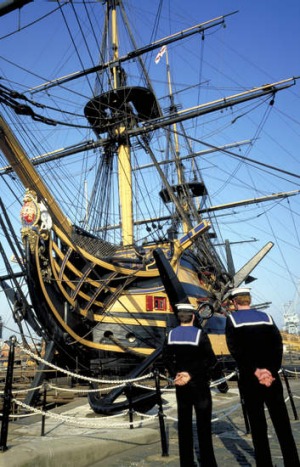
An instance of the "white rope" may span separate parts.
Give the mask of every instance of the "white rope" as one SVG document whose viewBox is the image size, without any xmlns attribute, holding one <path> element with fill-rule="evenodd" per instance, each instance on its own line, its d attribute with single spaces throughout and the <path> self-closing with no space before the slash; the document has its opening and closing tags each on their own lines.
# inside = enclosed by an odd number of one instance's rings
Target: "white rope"
<svg viewBox="0 0 300 467">
<path fill-rule="evenodd" d="M 228 381 L 229 380 L 238 372 L 234 371 L 228 375 L 221 378 L 210 383 L 210 388 L 212 388 L 216 387 L 221 384 Z M 161 388 L 161 392 L 173 392 L 175 391 L 175 387 L 173 388 Z M 174 380 L 170 380 L 172 384 L 173 386 L 174 384 Z"/>
<path fill-rule="evenodd" d="M 16 418 L 32 416 L 37 414 L 58 420 L 62 422 L 92 428 L 108 427 L 107 421 L 110 421 L 109 428 L 132 427 L 139 427 L 146 423 L 157 421 L 158 415 L 151 415 L 133 411 L 133 415 L 142 417 L 142 420 L 134 421 L 128 421 L 120 423 L 110 423 L 113 419 L 130 415 L 128 411 L 123 411 L 119 414 L 98 418 L 96 423 L 91 420 L 87 421 L 86 418 L 76 418 L 68 416 L 56 414 L 50 411 L 46 412 L 32 407 L 14 398 L 13 402 L 27 410 L 31 411 L 31 414 L 14 415 L 10 415 L 11 418 Z M 133 385 L 151 391 L 155 391 L 155 388 L 139 384 L 137 382 L 152 378 L 155 374 L 151 373 L 137 378 L 129 379 L 119 379 L 109 380 L 93 378 L 80 375 L 61 368 L 45 360 L 19 345 L 22 350 L 33 358 L 58 371 L 76 379 L 81 379 L 90 383 L 94 382 L 100 384 L 109 384 L 110 386 L 94 389 L 87 389 L 65 388 L 56 386 L 48 383 L 29 389 L 14 391 L 14 393 L 24 393 L 40 389 L 44 387 L 58 391 L 62 391 L 80 393 L 99 392 L 123 387 L 128 383 L 133 383 Z M 236 410 L 241 405 L 238 404 L 231 407 L 225 412 L 221 410 L 219 415 L 212 419 L 212 423 L 226 417 Z M 216 387 L 232 378 L 238 372 L 234 371 L 228 375 L 210 383 L 210 388 Z M 175 387 L 171 388 L 164 387 L 159 389 L 162 393 L 167 392 L 175 392 Z M 159 374 L 160 378 L 166 380 L 169 384 L 174 385 L 174 381 L 164 375 Z M 164 417 L 170 420 L 178 421 L 176 418 L 164 413 Z M 165 410 L 165 412 L 175 408 L 176 401 Z M 283 370 L 291 374 L 298 375 L 297 371 Z M 4 395 L 4 390 L 0 392 Z M 293 397 L 299 398 L 297 395 Z"/>
<path fill-rule="evenodd" d="M 31 388 L 24 389 L 20 390 L 22 389 L 14 389 L 12 392 L 17 394 L 26 393 L 40 389 L 44 386 L 42 385 L 39 386 Z M 4 396 L 5 392 L 4 390 L 2 391 L 0 391 L 1 396 L 3 394 Z"/>
<path fill-rule="evenodd" d="M 26 393 L 37 390 L 43 388 L 43 385 L 39 385 L 39 386 L 32 388 L 25 389 L 19 390 L 18 389 L 14 390 L 13 389 L 13 393 L 19 394 Z"/>
<path fill-rule="evenodd" d="M 27 418 L 35 416 L 37 414 L 31 413 L 29 414 L 9 414 L 9 419 L 22 418 Z M 0 417 L 3 417 L 3 413 L 0 413 Z"/>
<path fill-rule="evenodd" d="M 158 415 L 157 417 L 157 414 L 154 415 L 146 414 L 136 411 L 134 411 L 135 414 L 143 418 L 143 419 L 145 418 L 150 420 L 157 419 Z"/>
<path fill-rule="evenodd" d="M 16 345 L 27 354 L 36 360 L 58 371 L 63 373 L 76 379 L 80 379 L 85 381 L 98 383 L 101 384 L 118 384 L 123 383 L 123 384 L 136 382 L 137 381 L 142 381 L 149 378 L 153 376 L 153 372 L 148 374 L 140 377 L 129 379 L 107 380 L 88 377 L 71 372 L 69 370 L 63 369 L 43 359 L 29 350 L 25 348 L 19 344 Z"/>
<path fill-rule="evenodd" d="M 226 380 L 229 380 L 238 372 L 234 371 L 232 373 L 227 376 L 225 376 L 217 380 L 211 382 L 210 385 L 211 388 L 223 383 L 228 381 Z"/>
<path fill-rule="evenodd" d="M 13 399 L 13 402 L 25 409 L 33 412 L 31 415 L 39 414 L 64 423 L 91 428 L 108 428 L 107 420 L 110 420 L 109 428 L 116 428 L 132 426 L 139 427 L 147 423 L 155 421 L 159 418 L 157 414 L 153 415 L 146 414 L 135 411 L 132 414 L 141 417 L 141 420 L 121 422 L 117 423 L 111 423 L 112 420 L 124 416 L 128 416 L 129 412 L 127 411 L 123 411 L 119 414 L 98 418 L 96 423 L 91 420 L 87 421 L 86 418 L 66 416 L 60 414 L 56 414 L 50 411 L 46 412 L 42 410 L 34 408 L 20 401 Z M 218 411 L 223 415 L 219 415 L 211 420 L 213 423 L 228 416 L 239 408 L 241 404 L 236 404 L 228 409 L 228 411 Z M 165 413 L 163 415 L 166 419 L 178 422 L 178 419 Z M 11 418 L 16 418 L 19 416 L 15 415 Z"/>
<path fill-rule="evenodd" d="M 292 374 L 297 376 L 300 375 L 300 374 L 297 370 L 293 371 L 292 370 L 284 369 L 284 372 Z"/>
<path fill-rule="evenodd" d="M 151 391 L 155 392 L 156 390 L 156 388 L 150 387 L 148 386 L 135 383 L 134 382 L 133 386 L 136 387 L 149 390 L 150 391 Z"/>
<path fill-rule="evenodd" d="M 102 391 L 115 389 L 118 388 L 126 386 L 123 384 L 106 387 L 99 389 L 100 388 L 94 389 L 82 389 L 70 388 L 66 388 L 58 386 L 52 385 L 51 383 L 47 383 L 47 386 L 51 389 L 57 390 L 58 391 L 62 391 L 82 394 L 91 393 Z"/>
<path fill-rule="evenodd" d="M 31 411 L 35 414 L 43 415 L 60 422 L 68 423 L 74 425 L 97 429 L 102 428 L 116 428 L 132 426 L 141 426 L 141 423 L 145 424 L 146 420 L 130 421 L 123 422 L 117 423 L 107 423 L 108 419 L 110 421 L 116 418 L 128 415 L 128 411 L 124 411 L 118 414 L 105 417 L 98 418 L 96 423 L 93 422 L 84 418 L 76 417 L 72 417 L 54 413 L 50 411 L 46 412 L 42 410 L 36 409 L 20 401 L 13 399 L 13 402 L 25 409 Z M 148 417 L 151 422 L 158 416 L 153 417 Z"/>
<path fill-rule="evenodd" d="M 134 421 L 128 421 L 120 423 L 111 423 L 111 421 L 117 418 L 130 415 L 128 411 L 123 411 L 117 414 L 99 418 L 97 419 L 97 423 L 92 422 L 91 420 L 87 421 L 86 418 L 72 417 L 54 413 L 50 411 L 46 412 L 42 410 L 34 408 L 14 398 L 11 400 L 19 406 L 32 412 L 32 414 L 20 415 L 10 415 L 10 418 L 16 418 L 32 416 L 37 414 L 49 417 L 55 420 L 70 424 L 92 428 L 108 427 L 107 421 L 110 420 L 109 428 L 132 427 L 140 427 L 150 422 L 156 421 L 158 417 L 158 414 L 151 415 L 133 411 L 133 415 L 136 415 L 142 418 L 142 420 Z M 213 415 L 218 415 L 212 419 L 213 422 L 226 418 L 240 407 L 240 403 L 232 406 L 227 411 L 221 410 L 217 412 L 214 411 Z M 163 416 L 168 420 L 177 421 L 179 420 L 166 413 L 175 407 L 176 404 L 174 400 L 174 403 L 165 409 Z M 289 400 L 289 396 L 284 401 L 286 402 Z M 230 379 L 231 375 L 226 378 Z M 297 395 L 293 397 L 299 398 Z"/>
<path fill-rule="evenodd" d="M 62 392 L 70 392 L 80 394 L 94 393 L 104 391 L 109 391 L 118 388 L 124 387 L 127 385 L 124 383 L 93 389 L 84 389 L 68 388 L 57 386 L 47 382 L 46 385 L 49 389 L 51 389 Z M 43 384 L 32 388 L 17 390 L 12 391 L 15 394 L 25 394 L 32 391 L 39 390 L 45 387 L 45 384 Z M 232 372 L 231 374 L 221 379 L 215 381 L 210 384 L 211 389 L 212 388 L 232 378 L 235 373 L 236 372 Z M 156 389 L 145 385 L 141 385 L 133 382 L 133 386 L 155 392 Z M 172 388 L 166 388 L 164 387 L 160 388 L 161 393 L 170 392 L 175 392 L 175 386 Z M 145 379 L 149 379 L 154 374 L 150 373 L 141 378 Z M 4 394 L 4 391 L 0 391 L 0 394 Z M 172 379 L 172 383 L 174 386 L 174 382 Z M 135 381 L 133 380 L 126 380 L 129 381 Z"/>
<path fill-rule="evenodd" d="M 111 386 L 102 388 L 90 389 L 84 389 L 68 388 L 58 387 L 47 383 L 50 388 L 56 390 L 81 394 L 93 393 L 101 391 L 110 390 L 122 387 L 129 383 L 132 383 L 136 386 L 151 391 L 155 391 L 155 388 L 137 384 L 138 381 L 142 381 L 153 377 L 153 373 L 149 373 L 146 375 L 140 377 L 129 379 L 106 380 L 88 377 L 77 374 L 61 368 L 43 359 L 24 347 L 20 344 L 16 345 L 33 358 L 54 369 L 76 379 L 81 379 L 90 383 L 95 382 L 99 384 L 110 384 Z M 236 374 L 236 370 L 229 375 L 210 383 L 210 387 L 212 388 L 219 385 L 232 378 Z M 28 389 L 19 390 L 13 392 L 20 393 L 24 393 L 42 388 L 43 385 L 37 387 Z M 165 380 L 174 385 L 174 381 L 164 375 L 159 374 L 160 378 Z M 174 392 L 174 388 L 161 388 L 161 392 Z"/>
</svg>

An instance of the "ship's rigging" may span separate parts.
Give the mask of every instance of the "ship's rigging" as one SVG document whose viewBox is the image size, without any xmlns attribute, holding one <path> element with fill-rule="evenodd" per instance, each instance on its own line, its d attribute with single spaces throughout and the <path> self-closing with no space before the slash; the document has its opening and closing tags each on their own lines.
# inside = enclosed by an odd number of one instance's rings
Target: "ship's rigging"
<svg viewBox="0 0 300 467">
<path fill-rule="evenodd" d="M 225 15 L 152 41 L 148 46 L 138 46 L 130 32 L 126 51 L 123 33 L 130 25 L 122 2 L 107 1 L 103 31 L 112 41 L 103 39 L 100 46 L 100 65 L 91 65 L 80 60 L 82 71 L 62 73 L 60 78 L 33 79 L 30 85 L 24 86 L 7 80 L 0 88 L 0 102 L 5 118 L 1 120 L 0 148 L 7 160 L 1 164 L 0 179 L 10 187 L 16 175 L 26 189 L 22 211 L 23 258 L 19 265 L 28 283 L 32 304 L 23 297 L 23 317 L 69 354 L 72 346 L 84 369 L 99 355 L 98 371 L 108 371 L 112 357 L 118 361 L 114 368 L 127 368 L 139 359 L 156 355 L 166 328 L 171 324 L 175 300 L 209 301 L 217 312 L 229 287 L 249 278 L 251 271 L 274 245 L 270 242 L 236 273 L 230 272 L 225 256 L 220 255 L 213 239 L 220 230 L 217 224 L 217 211 L 238 209 L 250 204 L 257 206 L 264 202 L 286 199 L 299 193 L 297 186 L 284 190 L 254 190 L 256 195 L 242 201 L 224 200 L 212 204 L 211 193 L 203 176 L 203 161 L 207 164 L 216 157 L 224 156 L 239 161 L 235 171 L 229 171 L 231 185 L 248 185 L 248 180 L 234 178 L 241 166 L 252 167 L 293 180 L 300 178 L 290 170 L 249 157 L 249 150 L 259 134 L 251 139 L 215 144 L 193 131 L 193 122 L 203 121 L 209 126 L 217 114 L 223 119 L 225 113 L 235 128 L 244 116 L 258 109 L 257 102 L 273 110 L 277 94 L 285 93 L 298 79 L 294 77 L 251 88 L 235 90 L 224 97 L 216 96 L 206 104 L 189 99 L 184 107 L 175 102 L 173 89 L 172 60 L 169 56 L 169 48 L 178 47 L 180 42 L 202 40 L 207 32 L 218 28 L 233 14 Z M 159 99 L 150 78 L 150 62 L 162 46 L 166 60 L 167 92 Z M 77 11 L 75 5 L 59 4 L 59 10 L 73 40 L 68 13 Z M 8 228 L 5 236 L 11 248 L 17 242 L 13 228 Z M 60 149 L 47 149 L 48 140 L 58 139 Z M 75 139 L 60 137 L 74 129 L 77 135 Z M 78 34 L 84 38 L 84 48 L 89 49 L 89 42 L 79 27 Z M 117 20 L 116 6 L 125 25 L 123 30 Z M 245 157 L 237 153 L 244 147 L 249 148 Z M 18 186 L 13 194 L 20 200 L 22 196 Z M 20 300 L 21 290 L 17 290 L 16 305 Z M 74 27 L 81 16 L 76 13 Z M 8 216 L 2 230 L 11 221 Z M 68 167 L 73 169 L 71 176 L 67 174 Z M 11 272 L 14 282 L 19 278 Z M 220 194 L 228 182 L 219 188 Z"/>
</svg>

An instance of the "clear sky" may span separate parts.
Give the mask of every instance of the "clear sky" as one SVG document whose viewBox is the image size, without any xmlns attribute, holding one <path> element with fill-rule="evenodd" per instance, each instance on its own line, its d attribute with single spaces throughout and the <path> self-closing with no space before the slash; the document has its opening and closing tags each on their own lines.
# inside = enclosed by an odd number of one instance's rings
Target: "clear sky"
<svg viewBox="0 0 300 467">
<path fill-rule="evenodd" d="M 177 45 L 171 46 L 169 52 L 178 91 L 196 82 L 195 73 L 204 84 L 199 95 L 199 103 L 241 92 L 246 89 L 300 75 L 300 0 L 294 0 L 198 0 L 164 0 L 162 14 L 155 39 L 224 14 L 239 12 L 227 18 L 225 29 L 205 33 L 205 45 L 195 39 L 186 42 L 184 46 L 185 57 L 180 56 Z M 194 137 L 214 145 L 220 145 L 239 140 L 257 138 L 255 145 L 241 150 L 240 154 L 286 171 L 295 176 L 260 168 L 219 153 L 203 159 L 202 167 L 213 205 L 279 192 L 299 189 L 300 165 L 300 79 L 295 86 L 276 95 L 274 106 L 258 106 L 257 110 L 248 114 L 248 108 L 243 106 L 243 115 L 233 113 L 231 122 L 227 117 L 222 132 L 212 119 L 207 119 L 203 127 L 198 128 Z M 236 269 L 238 269 L 268 241 L 273 241 L 275 245 L 269 254 L 252 274 L 257 280 L 251 284 L 254 301 L 258 303 L 272 301 L 271 311 L 277 323 L 281 326 L 284 304 L 297 298 L 297 290 L 300 278 L 300 250 L 299 231 L 300 195 L 285 200 L 247 208 L 234 209 L 229 215 L 219 214 L 217 218 L 220 234 L 219 241 L 230 239 Z M 43 82 L 39 77 L 31 77 L 10 65 L 9 61 L 34 70 L 46 80 L 78 69 L 78 62 L 66 62 L 66 70 L 54 69 L 49 72 L 49 63 L 65 46 L 58 27 L 53 21 L 50 28 L 45 28 L 44 23 L 37 27 L 34 42 L 30 36 L 29 29 L 22 31 L 21 36 L 6 36 L 20 25 L 24 26 L 33 15 L 33 8 L 38 15 L 45 14 L 56 7 L 55 2 L 41 2 L 26 5 L 20 13 L 15 12 L 0 18 L 0 73 L 6 86 L 15 81 L 17 90 L 21 89 L 20 83 L 29 86 Z M 150 40 L 149 27 L 154 22 L 159 0 L 132 1 L 125 2 L 137 19 L 134 29 L 138 32 L 139 45 L 144 45 Z M 1 313 L 7 326 L 14 327 L 3 295 L 0 291 Z M 152 67 L 157 83 L 162 79 L 162 67 Z M 219 247 L 222 255 L 225 248 Z"/>
</svg>

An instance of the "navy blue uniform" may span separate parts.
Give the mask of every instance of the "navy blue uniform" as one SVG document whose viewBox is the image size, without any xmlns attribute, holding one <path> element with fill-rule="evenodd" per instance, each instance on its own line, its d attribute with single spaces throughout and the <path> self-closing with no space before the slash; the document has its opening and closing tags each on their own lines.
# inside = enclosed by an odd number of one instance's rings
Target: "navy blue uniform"
<svg viewBox="0 0 300 467">
<path fill-rule="evenodd" d="M 180 371 L 188 372 L 192 378 L 185 386 L 176 386 L 176 393 L 178 412 L 178 430 L 180 461 L 181 467 L 187 467 L 194 466 L 192 421 L 193 407 L 195 408 L 199 448 L 201 459 L 201 466 L 206 467 L 215 467 L 217 465 L 213 449 L 211 429 L 212 399 L 209 385 L 211 377 L 219 371 L 218 377 L 222 376 L 221 372 L 218 368 L 217 360 L 214 354 L 208 337 L 204 331 L 193 326 L 180 326 L 170 331 L 164 350 L 164 362 L 173 378 Z"/>
<path fill-rule="evenodd" d="M 272 462 L 270 448 L 267 433 L 267 425 L 264 408 L 264 404 L 266 404 L 281 447 L 285 466 L 294 467 L 300 466 L 297 450 L 292 432 L 287 409 L 285 404 L 282 384 L 278 372 L 281 367 L 283 348 L 281 335 L 271 316 L 267 313 L 252 309 L 243 309 L 235 312 L 227 317 L 226 328 L 227 345 L 231 354 L 236 361 L 240 375 L 240 388 L 243 394 L 250 425 L 255 452 L 257 466 L 264 467 L 272 467 Z M 271 372 L 275 380 L 270 387 L 260 384 L 254 373 L 258 369 L 267 369 Z"/>
</svg>

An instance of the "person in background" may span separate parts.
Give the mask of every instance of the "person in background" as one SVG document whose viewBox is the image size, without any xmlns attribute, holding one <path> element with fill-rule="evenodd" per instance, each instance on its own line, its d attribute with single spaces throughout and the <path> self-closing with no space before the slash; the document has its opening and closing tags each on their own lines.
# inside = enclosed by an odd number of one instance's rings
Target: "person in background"
<svg viewBox="0 0 300 467">
<path fill-rule="evenodd" d="M 251 297 L 249 288 L 236 288 L 231 291 L 229 296 L 233 303 L 235 311 L 227 316 L 226 325 L 226 339 L 229 350 L 237 365 L 239 373 L 239 384 L 244 400 L 251 431 L 255 453 L 256 465 L 260 467 L 273 467 L 267 432 L 268 428 L 264 409 L 266 404 L 280 444 L 285 467 L 300 467 L 299 459 L 283 394 L 283 387 L 278 372 L 281 368 L 282 361 L 283 347 L 281 335 L 271 316 L 267 313 L 251 308 Z"/>
<path fill-rule="evenodd" d="M 211 427 L 212 403 L 210 388 L 210 381 L 212 377 L 218 379 L 223 377 L 221 368 L 214 353 L 208 335 L 201 329 L 194 326 L 195 310 L 191 304 L 180 304 L 176 306 L 178 311 L 177 315 L 180 325 L 170 331 L 164 347 L 163 356 L 166 368 L 169 370 L 170 376 L 174 377 L 176 392 L 178 419 L 178 432 L 180 463 L 180 467 L 191 467 L 198 464 L 194 464 L 192 417 L 195 408 L 198 440 L 202 467 L 213 467 L 217 466 L 213 448 Z M 217 386 L 221 392 L 227 392 L 228 388 L 226 381 Z"/>
</svg>

